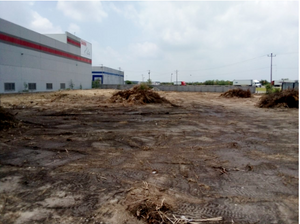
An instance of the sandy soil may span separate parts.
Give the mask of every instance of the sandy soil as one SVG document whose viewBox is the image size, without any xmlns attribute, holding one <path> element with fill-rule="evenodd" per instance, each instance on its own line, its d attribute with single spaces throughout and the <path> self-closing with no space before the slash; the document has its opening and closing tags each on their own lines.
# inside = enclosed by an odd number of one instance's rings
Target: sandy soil
<svg viewBox="0 0 300 224">
<path fill-rule="evenodd" d="M 205 93 L 159 92 L 162 96 L 181 107 L 173 107 L 167 104 L 156 104 L 139 106 L 123 104 L 112 104 L 107 101 L 115 90 L 79 90 L 50 93 L 1 95 L 2 106 L 9 109 L 23 123 L 18 127 L 0 132 L 0 223 L 77 223 L 136 224 L 145 222 L 135 217 L 126 209 L 135 203 L 152 198 L 170 205 L 169 215 L 188 220 L 222 217 L 222 221 L 210 222 L 205 223 L 298 223 L 298 109 L 262 109 L 255 106 L 259 99 L 259 94 L 247 99 L 233 98 L 221 98 L 218 93 Z"/>
</svg>

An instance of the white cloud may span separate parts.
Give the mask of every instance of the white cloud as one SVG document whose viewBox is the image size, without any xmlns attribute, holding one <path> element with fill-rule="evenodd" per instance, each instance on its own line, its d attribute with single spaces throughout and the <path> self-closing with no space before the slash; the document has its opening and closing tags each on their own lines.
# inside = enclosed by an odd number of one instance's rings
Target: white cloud
<svg viewBox="0 0 300 224">
<path fill-rule="evenodd" d="M 73 19 L 77 21 L 91 21 L 96 20 L 97 22 L 101 22 L 106 16 L 107 18 L 107 14 L 104 10 L 100 1 L 77 1 L 73 2 L 63 1 L 58 1 L 57 5 L 57 9 L 63 12 L 65 16 Z"/>
<path fill-rule="evenodd" d="M 98 66 L 102 64 L 105 66 L 110 67 L 116 69 L 124 64 L 125 64 L 127 58 L 122 55 L 119 51 L 110 46 L 106 46 L 104 47 L 98 42 L 94 40 L 92 40 L 91 43 L 92 43 L 93 53 L 93 60 L 92 62 L 93 66 Z"/>
<path fill-rule="evenodd" d="M 30 3 L 25 2 L 5 1 L 7 2 L 1 1 L 0 2 L 0 18 L 4 19 L 17 24 L 23 26 L 27 27 L 31 20 L 32 16 L 31 10 L 30 7 L 31 6 Z"/>
<path fill-rule="evenodd" d="M 34 11 L 32 11 L 33 22 L 32 20 L 29 26 L 29 28 L 37 32 L 42 33 L 61 33 L 63 32 L 61 28 L 58 26 L 54 26 L 48 19 L 43 17 L 38 13 Z"/>
<path fill-rule="evenodd" d="M 124 5 L 119 2 L 115 3 L 110 3 L 109 6 L 113 11 L 119 14 L 124 16 L 124 17 L 128 19 L 132 19 L 135 23 L 138 16 L 138 11 L 136 7 L 136 4 L 133 5 L 132 3 L 126 2 L 126 4 Z"/>
<path fill-rule="evenodd" d="M 299 14 L 298 9 L 298 3 L 294 2 L 186 2 L 142 2 L 134 5 L 135 9 L 130 2 L 127 7 L 123 6 L 115 10 L 126 18 L 130 18 L 134 24 L 138 24 L 141 30 L 140 39 L 135 40 L 140 44 L 132 44 L 130 47 L 132 54 L 137 60 L 143 56 L 149 55 L 149 59 L 153 59 L 157 53 L 162 53 L 164 61 L 163 65 L 161 69 L 176 65 L 177 69 L 187 69 L 200 70 L 203 68 L 212 68 L 267 54 L 278 51 L 285 52 L 291 52 L 298 51 L 299 24 L 298 19 Z M 262 60 L 260 64 L 251 65 L 241 64 L 241 67 L 235 66 L 229 68 L 239 68 L 241 71 L 270 65 Z M 219 70 L 210 70 L 213 72 L 201 72 L 201 74 L 218 74 Z M 153 60 L 146 61 L 151 64 Z M 127 13 L 126 9 L 132 14 Z M 233 73 L 237 71 L 233 69 Z"/>
<path fill-rule="evenodd" d="M 140 24 L 143 28 L 149 35 L 156 36 L 165 44 L 173 46 L 183 46 L 187 47 L 192 44 L 196 41 L 197 43 L 200 34 L 205 31 L 208 21 L 204 21 L 206 13 L 201 8 L 198 2 L 187 3 L 189 4 L 177 2 L 175 4 L 171 2 L 160 2 L 158 3 L 145 3 L 145 7 L 143 7 L 138 16 L 139 18 Z"/>
<path fill-rule="evenodd" d="M 74 34 L 75 35 L 79 35 L 81 30 L 79 26 L 77 24 L 71 23 L 68 27 L 67 31 L 70 33 Z"/>
<path fill-rule="evenodd" d="M 143 42 L 145 43 L 138 43 L 132 44 L 129 46 L 129 50 L 133 55 L 134 57 L 141 58 L 157 58 L 160 54 L 161 53 L 160 50 L 156 44 L 148 42 Z"/>
</svg>

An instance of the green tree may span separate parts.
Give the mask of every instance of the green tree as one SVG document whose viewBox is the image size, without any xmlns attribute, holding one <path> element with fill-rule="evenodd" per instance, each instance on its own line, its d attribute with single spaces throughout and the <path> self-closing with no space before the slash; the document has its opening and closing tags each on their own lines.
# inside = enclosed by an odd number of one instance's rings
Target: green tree
<svg viewBox="0 0 300 224">
<path fill-rule="evenodd" d="M 72 89 L 73 89 L 75 85 L 74 84 L 71 78 L 69 85 L 69 88 Z"/>
<path fill-rule="evenodd" d="M 264 86 L 270 83 L 266 80 L 260 80 L 260 83 Z"/>
<path fill-rule="evenodd" d="M 93 81 L 92 82 L 92 88 L 100 88 L 100 80 L 95 80 Z"/>
</svg>

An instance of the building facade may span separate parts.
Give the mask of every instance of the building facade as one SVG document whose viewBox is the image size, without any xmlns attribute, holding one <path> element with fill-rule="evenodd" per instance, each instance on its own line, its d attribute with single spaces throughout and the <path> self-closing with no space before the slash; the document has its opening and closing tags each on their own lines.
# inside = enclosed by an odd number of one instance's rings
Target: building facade
<svg viewBox="0 0 300 224">
<path fill-rule="evenodd" d="M 121 85 L 124 84 L 124 72 L 120 70 L 118 70 L 103 66 L 93 66 L 92 69 L 92 81 L 94 81 L 99 80 L 100 84 L 117 84 Z"/>
<path fill-rule="evenodd" d="M 67 33 L 60 35 L 61 39 L 44 35 L 35 32 L 2 19 L 0 19 L 0 93 L 31 91 L 51 91 L 69 88 L 91 88 L 91 69 L 92 57 L 90 48 L 90 55 L 86 54 L 82 54 L 82 45 L 84 41 L 74 35 Z"/>
<path fill-rule="evenodd" d="M 92 44 L 70 33 L 66 32 L 63 34 L 49 34 L 43 35 L 20 26 L 0 18 L 0 93 L 36 92 L 53 91 L 64 89 L 90 89 L 92 86 L 92 81 L 99 80 L 101 84 L 124 84 L 124 72 L 114 69 L 102 66 L 98 66 L 92 67 Z"/>
</svg>

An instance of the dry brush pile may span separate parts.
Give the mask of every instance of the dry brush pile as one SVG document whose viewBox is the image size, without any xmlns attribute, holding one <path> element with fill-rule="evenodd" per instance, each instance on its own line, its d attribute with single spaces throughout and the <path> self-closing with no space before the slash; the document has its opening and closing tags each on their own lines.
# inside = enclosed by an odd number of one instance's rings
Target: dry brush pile
<svg viewBox="0 0 300 224">
<path fill-rule="evenodd" d="M 205 222 L 214 223 L 218 223 L 224 219 L 222 217 L 204 218 L 187 218 L 183 215 L 173 214 L 177 206 L 176 199 L 172 196 L 160 191 L 160 189 L 143 181 L 143 186 L 135 188 L 131 188 L 124 202 L 128 210 L 132 215 L 138 219 L 143 221 L 148 224 L 160 224 L 158 223 L 167 224 L 199 224 Z"/>
<path fill-rule="evenodd" d="M 132 88 L 128 90 L 124 90 L 114 93 L 112 97 L 110 98 L 109 102 L 114 103 L 124 103 L 124 102 L 128 103 L 137 104 L 142 105 L 140 104 L 159 103 L 165 103 L 170 104 L 173 106 L 177 106 L 165 98 L 160 96 L 158 93 L 153 91 L 148 85 L 144 84 L 139 84 L 141 85 L 137 85 Z"/>
<path fill-rule="evenodd" d="M 252 95 L 249 89 L 248 90 L 236 89 L 231 89 L 220 95 L 222 97 L 226 97 L 228 98 L 233 97 L 246 98 L 250 98 Z"/>
<path fill-rule="evenodd" d="M 294 89 L 288 89 L 279 92 L 269 93 L 262 96 L 258 104 L 259 107 L 264 108 L 284 107 L 291 108 L 299 108 L 299 91 Z"/>
<path fill-rule="evenodd" d="M 18 126 L 19 122 L 15 117 L 14 115 L 4 108 L 0 106 L 0 130 L 16 127 Z"/>
</svg>

